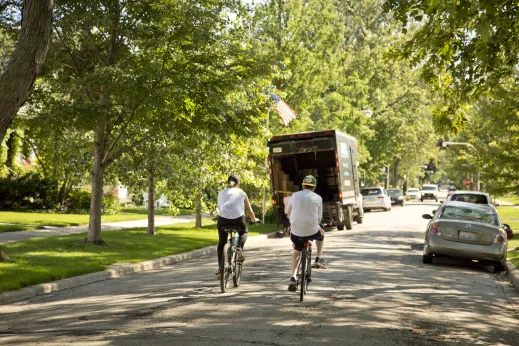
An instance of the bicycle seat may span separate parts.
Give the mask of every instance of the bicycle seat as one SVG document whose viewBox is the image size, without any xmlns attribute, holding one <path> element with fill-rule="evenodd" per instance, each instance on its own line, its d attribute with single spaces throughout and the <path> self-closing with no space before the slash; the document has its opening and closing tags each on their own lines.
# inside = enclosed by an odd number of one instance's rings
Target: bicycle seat
<svg viewBox="0 0 519 346">
<path fill-rule="evenodd" d="M 222 230 L 227 233 L 237 232 L 239 231 L 238 228 L 227 227 Z"/>
</svg>

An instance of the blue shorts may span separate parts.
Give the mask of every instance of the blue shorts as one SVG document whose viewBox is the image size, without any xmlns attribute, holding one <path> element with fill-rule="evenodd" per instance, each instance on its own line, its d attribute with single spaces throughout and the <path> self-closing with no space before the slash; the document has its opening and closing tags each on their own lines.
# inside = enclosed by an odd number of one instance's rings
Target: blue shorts
<svg viewBox="0 0 519 346">
<path fill-rule="evenodd" d="M 304 243 L 308 241 L 309 240 L 317 240 L 321 241 L 324 240 L 324 235 L 322 235 L 319 231 L 313 235 L 304 237 L 300 237 L 293 234 L 291 234 L 291 240 L 293 243 L 293 248 L 298 251 L 302 251 L 304 247 Z"/>
</svg>

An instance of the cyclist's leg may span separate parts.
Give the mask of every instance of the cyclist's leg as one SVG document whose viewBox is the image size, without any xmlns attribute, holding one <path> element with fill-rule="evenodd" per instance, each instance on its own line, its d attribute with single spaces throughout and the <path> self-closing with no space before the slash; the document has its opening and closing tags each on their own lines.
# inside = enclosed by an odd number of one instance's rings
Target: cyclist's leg
<svg viewBox="0 0 519 346">
<path fill-rule="evenodd" d="M 218 246 L 217 247 L 217 251 L 218 265 L 220 265 L 222 256 L 223 254 L 223 249 L 227 241 L 227 233 L 222 229 L 227 225 L 228 221 L 229 220 L 221 217 L 218 217 L 217 226 L 219 238 Z"/>
<path fill-rule="evenodd" d="M 311 237 L 316 241 L 317 252 L 317 256 L 315 258 L 314 268 L 321 268 L 326 269 L 327 267 L 326 263 L 323 259 L 322 257 L 323 253 L 324 241 L 324 235 L 319 232 L 318 232 Z"/>
<path fill-rule="evenodd" d="M 301 255 L 301 251 L 303 250 L 304 244 L 300 237 L 291 234 L 291 240 L 293 244 L 293 249 L 291 261 L 291 269 L 292 277 L 296 277 L 299 263 Z"/>
<path fill-rule="evenodd" d="M 243 250 L 245 244 L 248 238 L 248 230 L 247 223 L 245 217 L 246 216 L 243 216 L 236 221 L 238 221 L 237 225 L 239 226 L 240 246 L 241 249 Z"/>
</svg>

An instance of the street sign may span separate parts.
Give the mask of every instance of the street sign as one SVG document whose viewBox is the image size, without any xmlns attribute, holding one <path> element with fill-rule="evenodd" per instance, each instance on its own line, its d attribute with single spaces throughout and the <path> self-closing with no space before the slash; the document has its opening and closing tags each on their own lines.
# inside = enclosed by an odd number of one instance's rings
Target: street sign
<svg viewBox="0 0 519 346">
<path fill-rule="evenodd" d="M 466 178 L 464 181 L 465 186 L 468 188 L 469 188 L 472 182 L 470 178 Z"/>
</svg>

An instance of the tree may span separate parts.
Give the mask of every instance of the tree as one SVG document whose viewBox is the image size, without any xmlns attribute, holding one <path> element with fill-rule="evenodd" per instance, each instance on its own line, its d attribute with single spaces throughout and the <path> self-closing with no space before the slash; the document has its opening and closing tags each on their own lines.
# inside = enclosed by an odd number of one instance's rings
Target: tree
<svg viewBox="0 0 519 346">
<path fill-rule="evenodd" d="M 416 66 L 421 64 L 424 78 L 445 98 L 444 104 L 437 108 L 435 121 L 437 129 L 446 132 L 459 132 L 468 121 L 466 105 L 481 96 L 492 94 L 508 77 L 517 80 L 517 67 L 519 60 L 519 47 L 517 43 L 519 36 L 519 28 L 516 24 L 519 5 L 516 1 L 506 0 L 461 1 L 397 0 L 388 0 L 384 5 L 385 10 L 390 12 L 404 24 L 402 31 L 413 30 L 413 34 L 404 44 L 398 47 L 398 54 Z"/>
<path fill-rule="evenodd" d="M 180 131 L 185 124 L 217 132 L 239 133 L 243 135 L 255 134 L 262 111 L 260 107 L 264 86 L 257 76 L 260 69 L 248 44 L 242 39 L 247 28 L 240 21 L 232 22 L 228 17 L 229 13 L 242 11 L 235 1 L 204 1 L 188 1 L 180 2 L 165 0 L 151 4 L 147 1 L 128 2 L 108 0 L 102 1 L 65 2 L 56 7 L 55 38 L 50 54 L 53 64 L 49 66 L 38 90 L 44 95 L 33 109 L 40 114 L 66 119 L 68 127 L 87 134 L 93 148 L 91 217 L 88 238 L 89 243 L 102 244 L 101 229 L 101 203 L 105 172 L 123 154 L 137 151 L 162 133 Z"/>
<path fill-rule="evenodd" d="M 20 34 L 16 47 L 9 61 L 3 70 L 0 76 L 0 141 L 1 143 L 11 122 L 16 115 L 19 109 L 25 102 L 32 88 L 34 82 L 42 67 L 45 57 L 51 34 L 51 25 L 53 6 L 53 0 L 24 0 L 22 7 L 22 18 Z M 0 1 L 0 13 L 7 9 L 18 4 L 8 1 Z"/>
</svg>

